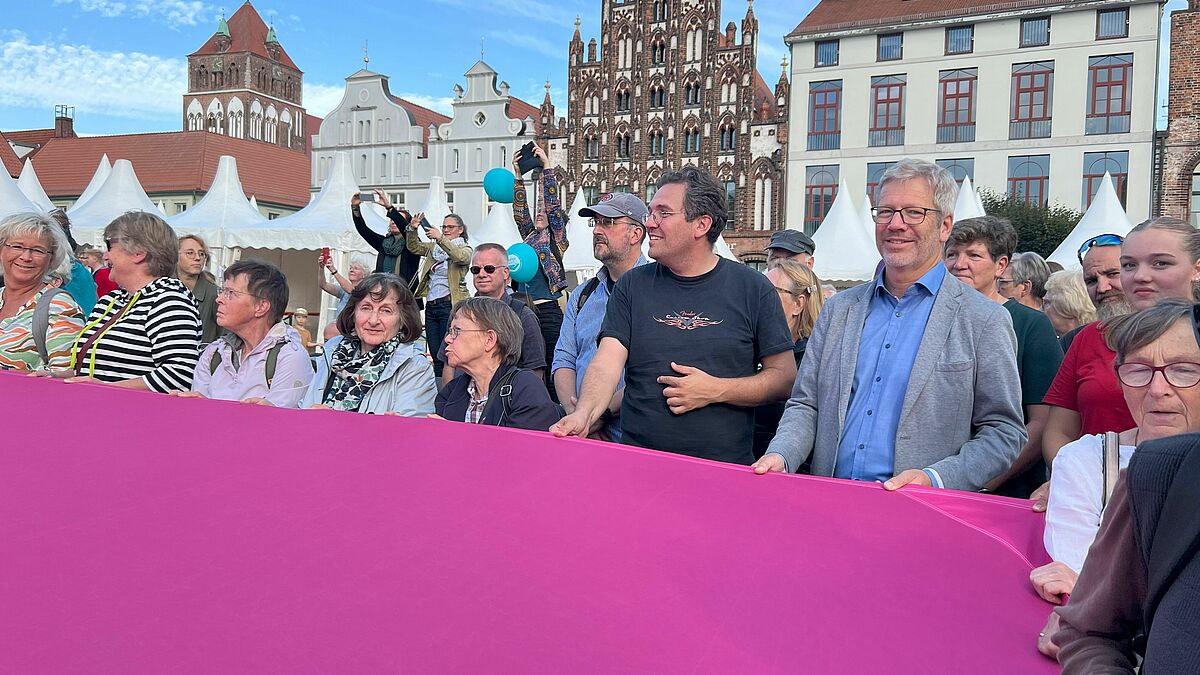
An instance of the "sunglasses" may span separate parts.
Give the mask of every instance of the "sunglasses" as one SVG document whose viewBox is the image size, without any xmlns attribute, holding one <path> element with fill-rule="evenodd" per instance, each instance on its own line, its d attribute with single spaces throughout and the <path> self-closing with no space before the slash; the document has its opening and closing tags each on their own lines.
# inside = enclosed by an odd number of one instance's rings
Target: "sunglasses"
<svg viewBox="0 0 1200 675">
<path fill-rule="evenodd" d="M 498 267 L 494 265 L 486 265 L 482 266 L 472 266 L 468 268 L 472 275 L 478 275 L 482 271 L 488 274 L 494 274 L 499 269 L 507 269 L 507 267 Z"/>
<path fill-rule="evenodd" d="M 1081 266 L 1083 263 L 1083 257 L 1087 251 L 1094 247 L 1115 246 L 1120 246 L 1123 242 L 1123 237 L 1115 234 L 1102 234 L 1087 240 L 1080 246 L 1077 256 Z"/>
</svg>

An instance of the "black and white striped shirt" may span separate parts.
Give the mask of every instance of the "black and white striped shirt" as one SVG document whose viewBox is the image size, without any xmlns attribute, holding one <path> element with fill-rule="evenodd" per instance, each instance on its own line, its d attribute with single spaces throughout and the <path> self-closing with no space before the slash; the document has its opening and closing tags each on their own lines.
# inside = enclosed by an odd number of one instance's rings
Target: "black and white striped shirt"
<svg viewBox="0 0 1200 675">
<path fill-rule="evenodd" d="M 75 347 L 75 367 L 83 375 L 90 375 L 101 381 L 111 382 L 141 377 L 151 390 L 162 392 L 189 389 L 198 358 L 201 327 L 196 301 L 183 283 L 176 278 L 161 277 L 153 281 L 133 295 L 119 288 L 100 298 L 91 314 Z M 114 315 L 125 314 L 99 338 L 93 346 L 85 351 L 79 351 Z M 125 310 L 132 298 L 133 304 Z"/>
</svg>

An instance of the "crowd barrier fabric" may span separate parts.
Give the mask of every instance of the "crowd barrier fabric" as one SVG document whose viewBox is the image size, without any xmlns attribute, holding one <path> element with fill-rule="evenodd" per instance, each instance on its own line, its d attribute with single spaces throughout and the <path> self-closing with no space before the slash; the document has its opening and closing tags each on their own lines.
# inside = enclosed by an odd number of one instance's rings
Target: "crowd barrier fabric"
<svg viewBox="0 0 1200 675">
<path fill-rule="evenodd" d="M 1030 588 L 1028 572 L 1046 559 L 1040 545 L 1041 520 L 1025 502 L 924 488 L 887 493 L 879 485 L 780 475 L 754 476 L 750 469 L 618 446 L 447 422 L 320 411 L 280 410 L 0 374 L 0 409 L 5 411 L 0 451 L 0 672 L 376 672 L 1051 673 L 1057 668 L 1034 647 L 1049 608 Z"/>
</svg>

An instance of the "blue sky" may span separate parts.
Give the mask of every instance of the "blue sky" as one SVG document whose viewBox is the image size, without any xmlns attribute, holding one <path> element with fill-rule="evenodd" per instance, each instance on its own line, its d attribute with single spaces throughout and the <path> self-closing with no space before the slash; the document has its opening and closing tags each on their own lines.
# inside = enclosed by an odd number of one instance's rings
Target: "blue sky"
<svg viewBox="0 0 1200 675">
<path fill-rule="evenodd" d="M 310 0 L 260 0 L 253 3 L 265 20 L 274 25 L 282 45 L 305 72 L 305 104 L 310 113 L 323 115 L 339 101 L 345 77 L 362 66 L 363 42 L 369 42 L 370 69 L 389 75 L 392 92 L 447 113 L 453 87 L 479 56 L 481 38 L 486 59 L 511 86 L 512 93 L 537 105 L 542 99 L 547 78 L 560 115 L 565 111 L 567 46 L 579 14 L 584 40 L 599 36 L 600 0 L 432 0 L 393 2 L 362 0 L 344 3 Z M 7 1 L 0 36 L 0 131 L 51 127 L 54 104 L 75 105 L 77 133 L 100 134 L 180 130 L 186 78 L 186 54 L 201 46 L 214 31 L 222 9 L 230 16 L 243 0 L 61 0 Z M 770 84 L 777 80 L 780 60 L 786 52 L 782 37 L 796 26 L 817 0 L 757 0 L 754 10 L 760 22 L 759 69 Z M 722 23 L 744 17 L 745 0 L 724 0 Z M 1186 6 L 1185 0 L 1170 0 L 1168 10 Z"/>
</svg>

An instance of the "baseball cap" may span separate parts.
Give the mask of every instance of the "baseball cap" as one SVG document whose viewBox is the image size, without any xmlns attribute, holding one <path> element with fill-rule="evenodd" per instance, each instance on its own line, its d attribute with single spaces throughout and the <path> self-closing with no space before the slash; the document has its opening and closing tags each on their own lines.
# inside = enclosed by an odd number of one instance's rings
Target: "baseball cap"
<svg viewBox="0 0 1200 675">
<path fill-rule="evenodd" d="M 802 253 L 812 255 L 815 253 L 815 242 L 805 233 L 795 230 L 786 229 L 774 233 L 771 238 L 767 249 L 775 248 L 785 250 L 795 254 L 800 254 Z"/>
<path fill-rule="evenodd" d="M 611 218 L 628 217 L 640 224 L 644 225 L 649 215 L 649 210 L 644 202 L 633 194 L 622 192 L 615 192 L 602 195 L 596 204 L 581 209 L 579 215 L 590 218 L 598 216 Z"/>
</svg>

